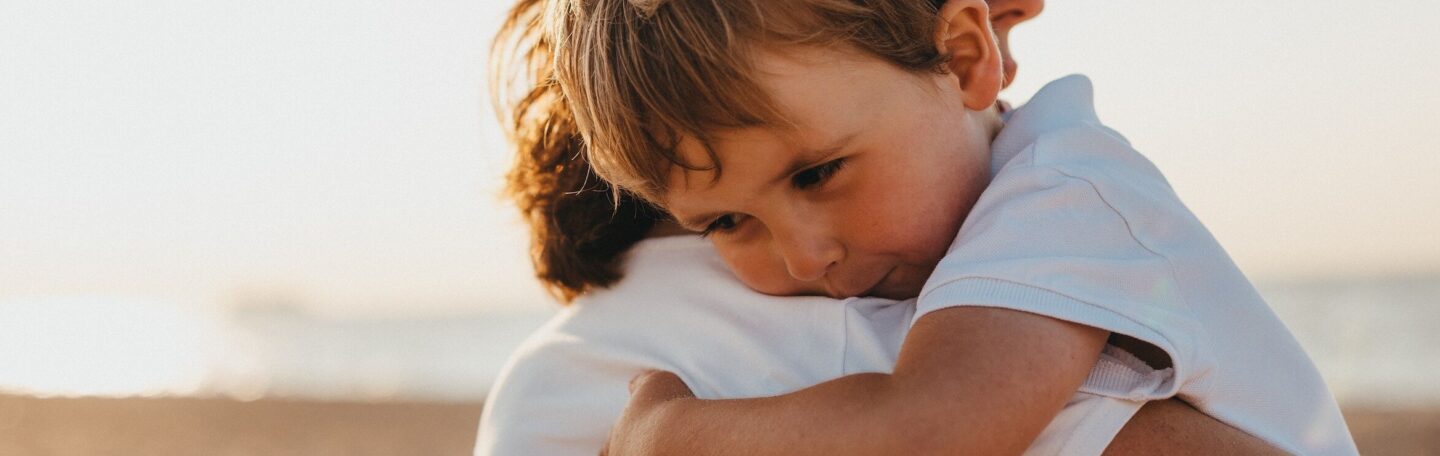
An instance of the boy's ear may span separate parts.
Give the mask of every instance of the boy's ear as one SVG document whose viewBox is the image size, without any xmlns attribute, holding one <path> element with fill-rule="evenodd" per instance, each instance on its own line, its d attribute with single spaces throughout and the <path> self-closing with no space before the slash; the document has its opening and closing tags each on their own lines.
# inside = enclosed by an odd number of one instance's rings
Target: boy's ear
<svg viewBox="0 0 1440 456">
<path fill-rule="evenodd" d="M 1002 57 L 989 18 L 988 5 L 982 0 L 948 0 L 939 10 L 936 32 L 936 46 L 940 53 L 950 57 L 947 67 L 952 75 L 958 79 L 964 104 L 968 109 L 979 111 L 993 106 L 1004 83 L 1004 73 Z"/>
</svg>

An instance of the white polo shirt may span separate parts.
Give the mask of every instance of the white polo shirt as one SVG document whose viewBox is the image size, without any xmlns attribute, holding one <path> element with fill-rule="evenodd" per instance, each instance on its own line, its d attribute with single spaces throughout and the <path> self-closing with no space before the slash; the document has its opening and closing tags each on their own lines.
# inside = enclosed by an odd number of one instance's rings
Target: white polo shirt
<svg viewBox="0 0 1440 456">
<path fill-rule="evenodd" d="M 992 147 L 994 177 L 966 219 L 954 243 L 925 286 L 918 301 L 917 319 L 937 310 L 955 306 L 991 306 L 1027 311 L 1124 334 L 1157 346 L 1170 355 L 1174 368 L 1136 377 L 1131 369 L 1111 370 L 1104 361 L 1097 367 L 1083 391 L 1136 399 L 1160 399 L 1177 395 L 1207 414 L 1289 451 L 1302 454 L 1356 454 L 1356 449 L 1336 403 L 1310 359 L 1209 232 L 1181 202 L 1157 168 L 1114 131 L 1102 126 L 1094 113 L 1090 81 L 1082 76 L 1070 76 L 1048 84 L 1024 107 L 1013 112 Z"/>
<path fill-rule="evenodd" d="M 867 372 L 891 372 L 915 311 L 915 300 L 898 302 L 875 298 L 776 297 L 759 294 L 741 284 L 722 262 L 709 242 L 692 235 L 645 240 L 631 251 L 624 279 L 612 288 L 587 295 L 555 316 L 516 350 L 489 393 L 481 419 L 476 455 L 596 455 L 629 398 L 628 380 L 649 368 L 676 372 L 701 399 L 774 396 L 846 375 Z M 1027 454 L 1099 455 L 1143 402 L 1078 392 L 1032 445 Z M 1123 352 L 1103 355 L 1106 362 L 1122 364 Z"/>
<path fill-rule="evenodd" d="M 1094 118 L 1088 80 L 1074 76 L 1047 85 L 1025 106 L 1013 112 L 993 148 L 997 172 L 917 304 L 870 298 L 769 297 L 747 289 L 734 278 L 706 241 L 693 237 L 650 239 L 635 246 L 627 263 L 625 279 L 614 287 L 587 295 L 552 319 L 516 351 L 491 390 L 479 429 L 477 455 L 594 455 L 628 400 L 627 381 L 647 368 L 674 371 L 703 399 L 780 395 L 850 373 L 890 372 L 913 318 L 958 304 L 1008 307 L 1099 327 L 1149 342 L 1169 352 L 1175 367 L 1157 372 L 1125 353 L 1107 348 L 1089 379 L 1026 453 L 1098 455 L 1145 400 L 1180 395 L 1200 409 L 1290 451 L 1308 454 L 1356 453 L 1334 401 L 1298 345 L 1200 225 L 1178 201 L 1153 166 Z"/>
</svg>

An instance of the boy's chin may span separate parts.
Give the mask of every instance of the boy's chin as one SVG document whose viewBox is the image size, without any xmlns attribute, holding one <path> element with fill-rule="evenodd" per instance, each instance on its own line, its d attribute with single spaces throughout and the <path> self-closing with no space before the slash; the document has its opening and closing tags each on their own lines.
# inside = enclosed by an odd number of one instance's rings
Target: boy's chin
<svg viewBox="0 0 1440 456">
<path fill-rule="evenodd" d="M 924 286 L 925 277 L 919 277 L 902 267 L 894 270 L 889 273 L 873 288 L 864 295 L 899 301 L 917 298 Z"/>
<path fill-rule="evenodd" d="M 898 290 L 890 291 L 878 290 L 870 295 L 874 297 L 898 301 L 902 301 L 916 298 L 921 290 L 918 288 L 911 290 Z"/>
</svg>

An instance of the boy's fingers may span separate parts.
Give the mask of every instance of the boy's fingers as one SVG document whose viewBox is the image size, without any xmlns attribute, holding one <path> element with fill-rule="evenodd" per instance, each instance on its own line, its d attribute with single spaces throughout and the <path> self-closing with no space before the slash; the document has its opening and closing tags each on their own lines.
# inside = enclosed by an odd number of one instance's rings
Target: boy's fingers
<svg viewBox="0 0 1440 456">
<path fill-rule="evenodd" d="M 630 383 L 631 398 L 632 402 L 661 402 L 677 398 L 694 397 L 693 393 L 687 385 L 675 374 L 665 371 L 651 370 L 634 377 Z"/>
</svg>

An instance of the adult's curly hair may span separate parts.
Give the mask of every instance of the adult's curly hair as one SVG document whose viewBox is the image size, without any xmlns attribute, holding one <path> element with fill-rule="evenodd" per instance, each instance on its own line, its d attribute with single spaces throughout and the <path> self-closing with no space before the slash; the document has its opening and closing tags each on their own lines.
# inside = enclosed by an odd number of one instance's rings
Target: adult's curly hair
<svg viewBox="0 0 1440 456">
<path fill-rule="evenodd" d="M 597 178 L 590 166 L 572 114 L 553 75 L 552 44 L 540 28 L 545 0 L 516 0 L 491 47 L 490 86 L 495 109 L 515 155 L 513 165 L 508 172 L 505 193 L 518 206 L 530 228 L 530 254 L 536 276 L 553 296 L 567 304 L 580 294 L 610 285 L 622 278 L 621 265 L 625 253 L 645 236 L 664 215 L 652 206 L 625 192 L 614 193 L 607 183 Z"/>
</svg>

